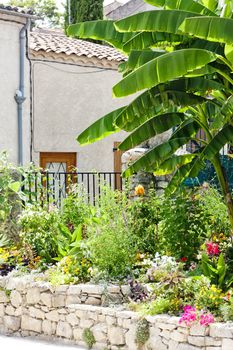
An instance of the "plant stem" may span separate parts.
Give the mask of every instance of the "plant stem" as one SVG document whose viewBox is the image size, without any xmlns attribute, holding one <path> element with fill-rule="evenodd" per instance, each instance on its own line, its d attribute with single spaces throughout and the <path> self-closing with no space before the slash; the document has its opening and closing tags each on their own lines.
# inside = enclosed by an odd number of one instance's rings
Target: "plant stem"
<svg viewBox="0 0 233 350">
<path fill-rule="evenodd" d="M 233 234 L 233 201 L 230 189 L 229 188 L 229 183 L 228 183 L 224 169 L 221 163 L 219 155 L 216 155 L 213 161 L 213 164 L 219 181 L 220 185 L 224 198 L 227 207 L 228 213 L 232 231 Z"/>
</svg>

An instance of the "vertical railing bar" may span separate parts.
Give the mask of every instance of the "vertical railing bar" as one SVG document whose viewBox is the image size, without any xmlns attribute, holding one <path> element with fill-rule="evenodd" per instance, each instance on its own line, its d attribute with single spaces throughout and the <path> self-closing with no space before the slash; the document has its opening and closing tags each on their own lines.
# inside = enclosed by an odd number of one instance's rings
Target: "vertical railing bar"
<svg viewBox="0 0 233 350">
<path fill-rule="evenodd" d="M 95 184 L 96 186 L 95 179 L 95 175 L 97 175 L 93 173 L 92 179 L 93 183 L 93 201 L 94 207 L 96 203 L 95 194 L 96 190 L 95 192 Z"/>
</svg>

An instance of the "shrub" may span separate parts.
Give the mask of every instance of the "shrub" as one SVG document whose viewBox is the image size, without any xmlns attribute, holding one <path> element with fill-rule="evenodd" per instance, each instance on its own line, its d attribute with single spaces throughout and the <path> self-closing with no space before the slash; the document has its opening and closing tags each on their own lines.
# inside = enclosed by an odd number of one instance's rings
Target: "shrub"
<svg viewBox="0 0 233 350">
<path fill-rule="evenodd" d="M 96 342 L 95 338 L 91 330 L 87 328 L 85 329 L 84 329 L 82 337 L 83 337 L 83 341 L 85 342 L 88 347 L 88 349 L 91 349 Z"/>
<path fill-rule="evenodd" d="M 161 218 L 160 212 L 161 206 L 161 198 L 156 195 L 154 190 L 150 190 L 147 197 L 139 197 L 135 200 L 130 203 L 128 209 L 130 216 L 130 225 L 132 231 L 136 237 L 137 241 L 137 246 L 139 251 L 147 253 L 154 254 L 159 250 L 159 246 L 158 225 Z"/>
<path fill-rule="evenodd" d="M 136 333 L 136 337 L 135 341 L 138 346 L 141 347 L 146 343 L 150 336 L 150 331 L 149 322 L 144 318 L 140 320 L 139 320 L 137 324 Z"/>
<path fill-rule="evenodd" d="M 48 211 L 37 205 L 28 205 L 22 213 L 19 218 L 19 222 L 21 226 L 21 231 L 20 235 L 23 245 L 28 245 L 32 248 L 36 255 L 40 256 L 45 262 L 52 262 L 57 255 L 57 242 L 56 238 L 59 232 L 59 223 L 60 221 L 58 209 L 54 208 Z"/>
</svg>

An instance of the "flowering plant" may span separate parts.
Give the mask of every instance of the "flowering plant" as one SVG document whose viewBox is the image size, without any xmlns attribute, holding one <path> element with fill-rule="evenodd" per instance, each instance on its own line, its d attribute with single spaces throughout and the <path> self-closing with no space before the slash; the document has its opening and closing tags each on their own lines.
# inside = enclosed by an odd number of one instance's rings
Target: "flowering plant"
<svg viewBox="0 0 233 350">
<path fill-rule="evenodd" d="M 218 243 L 208 242 L 206 242 L 206 246 L 207 254 L 210 256 L 218 256 L 220 252 Z"/>
<path fill-rule="evenodd" d="M 202 310 L 203 311 L 198 312 L 195 306 L 187 305 L 185 306 L 184 307 L 184 312 L 179 321 L 179 323 L 185 322 L 187 326 L 191 327 L 190 326 L 194 323 L 198 321 L 200 325 L 205 326 L 210 326 L 208 325 L 214 322 L 214 316 L 210 313 L 208 313 Z"/>
</svg>

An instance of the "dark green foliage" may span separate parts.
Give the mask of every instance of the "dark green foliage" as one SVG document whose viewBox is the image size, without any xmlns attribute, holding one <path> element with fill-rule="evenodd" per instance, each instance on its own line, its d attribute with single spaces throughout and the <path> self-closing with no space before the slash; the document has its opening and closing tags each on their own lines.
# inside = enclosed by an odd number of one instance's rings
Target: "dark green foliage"
<svg viewBox="0 0 233 350">
<path fill-rule="evenodd" d="M 160 213 L 162 202 L 160 198 L 156 195 L 154 190 L 150 190 L 147 197 L 139 197 L 129 205 L 129 209 L 131 221 L 131 228 L 137 239 L 137 247 L 140 252 L 146 252 L 154 254 L 159 250 L 158 233 L 158 224 L 161 219 Z"/>
<path fill-rule="evenodd" d="M 70 0 L 70 9 L 68 9 L 68 1 L 66 2 L 65 19 L 65 28 L 66 30 L 69 25 L 81 22 L 96 20 L 103 19 L 103 0 Z"/>
</svg>

